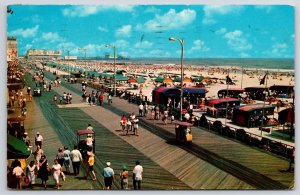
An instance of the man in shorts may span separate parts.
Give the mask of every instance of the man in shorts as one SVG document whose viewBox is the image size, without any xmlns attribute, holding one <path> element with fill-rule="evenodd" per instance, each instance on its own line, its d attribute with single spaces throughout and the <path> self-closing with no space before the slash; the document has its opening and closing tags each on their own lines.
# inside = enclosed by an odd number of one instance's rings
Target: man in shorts
<svg viewBox="0 0 300 195">
<path fill-rule="evenodd" d="M 110 189 L 108 190 L 112 189 L 112 184 L 114 180 L 114 172 L 112 168 L 110 167 L 111 165 L 111 163 L 109 162 L 106 163 L 106 168 L 103 169 L 104 182 L 105 184 L 106 189 Z"/>
</svg>

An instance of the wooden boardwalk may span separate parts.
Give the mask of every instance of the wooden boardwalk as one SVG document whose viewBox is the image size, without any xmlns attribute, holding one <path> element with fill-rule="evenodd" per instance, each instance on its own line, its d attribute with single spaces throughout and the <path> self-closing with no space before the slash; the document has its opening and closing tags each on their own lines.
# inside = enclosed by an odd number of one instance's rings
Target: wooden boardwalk
<svg viewBox="0 0 300 195">
<path fill-rule="evenodd" d="M 244 145 L 234 140 L 219 136 L 214 133 L 202 130 L 198 128 L 194 128 L 193 134 L 194 138 L 194 144 L 206 152 L 207 152 L 220 158 L 218 162 L 226 161 L 227 165 L 223 167 L 219 163 L 217 166 L 226 171 L 226 169 L 234 169 L 229 172 L 236 176 L 240 176 L 238 170 L 246 172 L 247 170 L 246 178 L 240 177 L 242 179 L 247 181 L 261 189 L 287 189 L 294 185 L 294 172 L 285 172 L 289 162 L 283 158 L 259 149 Z M 129 104 L 126 101 L 115 97 L 113 107 L 109 109 L 119 114 L 133 112 L 137 113 L 138 109 L 137 105 Z M 160 128 L 153 128 L 153 131 L 161 131 L 163 130 L 174 135 L 174 125 L 163 125 L 161 121 L 156 121 L 146 120 L 146 123 L 154 125 Z"/>
<path fill-rule="evenodd" d="M 151 127 L 146 129 L 141 128 L 141 136 L 123 136 L 123 133 L 119 131 L 118 122 L 122 113 L 137 112 L 137 105 L 129 104 L 124 100 L 115 97 L 113 101 L 113 106 L 104 105 L 104 107 L 91 107 L 59 109 L 55 106 L 51 105 L 51 99 L 54 93 L 62 94 L 62 91 L 72 92 L 74 99 L 80 100 L 81 93 L 79 84 L 63 84 L 64 88 L 55 88 L 53 92 L 45 93 L 46 98 L 41 96 L 39 104 L 45 112 L 45 117 L 49 120 L 59 121 L 60 125 L 53 124 L 53 128 L 64 145 L 73 145 L 76 139 L 75 130 L 81 128 L 85 128 L 88 123 L 92 123 L 96 130 L 97 148 L 96 154 L 97 158 L 95 166 L 99 175 L 106 161 L 110 161 L 117 174 L 120 170 L 120 166 L 124 163 L 128 165 L 129 169 L 132 169 L 135 160 L 140 160 L 145 170 L 144 178 L 147 178 L 143 184 L 144 189 L 258 189 L 286 189 L 293 184 L 294 178 L 294 173 L 281 171 L 286 168 L 288 164 L 286 160 L 268 153 L 250 147 L 217 135 L 213 133 L 193 128 L 193 134 L 194 138 L 192 147 L 189 148 L 177 145 L 174 141 L 174 125 L 162 125 L 161 121 L 154 121 L 141 119 L 141 124 L 146 127 Z M 92 186 L 96 189 L 101 189 L 102 183 L 100 176 L 98 186 Z M 114 188 L 119 189 L 119 182 L 116 182 Z"/>
<path fill-rule="evenodd" d="M 103 189 L 104 184 L 103 180 L 102 171 L 107 161 L 111 162 L 116 175 L 116 180 L 113 185 L 113 189 L 120 189 L 120 180 L 118 175 L 121 171 L 122 164 L 126 164 L 131 174 L 136 160 L 140 160 L 145 170 L 144 175 L 145 182 L 142 183 L 142 188 L 145 189 L 192 189 L 191 188 L 143 154 L 117 136 L 112 133 L 106 128 L 86 114 L 78 108 L 74 108 L 60 109 L 52 103 L 52 98 L 54 94 L 59 95 L 56 91 L 65 90 L 62 88 L 57 88 L 50 92 L 46 92 L 40 97 L 35 98 L 35 102 L 40 108 L 40 115 L 45 117 L 45 121 L 53 128 L 50 128 L 45 131 L 39 130 L 45 139 L 45 144 L 46 152 L 51 160 L 48 164 L 52 164 L 54 157 L 57 152 L 57 148 L 66 144 L 71 149 L 76 143 L 76 130 L 86 128 L 87 124 L 92 123 L 96 131 L 96 156 L 94 168 L 99 182 L 94 182 L 90 180 L 85 180 L 83 176 L 85 176 L 85 170 L 81 170 L 82 172 L 79 177 L 69 176 L 61 189 Z M 74 101 L 80 101 L 80 96 L 74 96 Z M 130 182 L 129 186 L 132 190 L 132 185 Z M 36 189 L 41 189 L 38 185 Z M 34 135 L 33 131 L 30 135 Z M 129 181 L 131 181 L 131 175 L 130 176 Z M 85 184 L 85 188 L 81 186 Z"/>
</svg>

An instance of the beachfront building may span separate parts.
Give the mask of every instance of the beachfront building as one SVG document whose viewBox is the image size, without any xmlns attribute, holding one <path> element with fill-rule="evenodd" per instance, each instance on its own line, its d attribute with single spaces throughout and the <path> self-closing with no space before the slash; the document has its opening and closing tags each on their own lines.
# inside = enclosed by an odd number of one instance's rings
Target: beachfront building
<svg viewBox="0 0 300 195">
<path fill-rule="evenodd" d="M 18 47 L 17 38 L 15 37 L 7 37 L 7 60 L 8 62 L 10 61 L 14 61 L 17 57 L 18 59 Z"/>
<path fill-rule="evenodd" d="M 60 50 L 53 50 L 37 49 L 29 49 L 26 54 L 26 58 L 30 60 L 54 60 L 60 58 L 62 53 Z"/>
</svg>

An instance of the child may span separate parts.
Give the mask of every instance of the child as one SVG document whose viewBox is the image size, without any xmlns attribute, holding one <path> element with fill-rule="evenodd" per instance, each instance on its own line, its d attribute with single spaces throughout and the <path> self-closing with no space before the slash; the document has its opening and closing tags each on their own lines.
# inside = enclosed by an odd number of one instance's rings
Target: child
<svg viewBox="0 0 300 195">
<path fill-rule="evenodd" d="M 122 168 L 122 172 L 120 173 L 121 185 L 121 189 L 128 189 L 128 171 L 125 169 L 127 169 L 125 164 L 124 166 L 123 164 Z"/>
</svg>

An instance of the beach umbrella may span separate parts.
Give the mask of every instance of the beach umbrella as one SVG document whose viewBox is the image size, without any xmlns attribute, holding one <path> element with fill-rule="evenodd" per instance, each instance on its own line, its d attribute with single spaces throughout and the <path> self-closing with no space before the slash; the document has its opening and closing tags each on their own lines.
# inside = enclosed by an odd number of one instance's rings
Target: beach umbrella
<svg viewBox="0 0 300 195">
<path fill-rule="evenodd" d="M 174 82 L 181 82 L 181 78 L 180 77 L 176 77 L 174 80 Z"/>
<path fill-rule="evenodd" d="M 137 83 L 137 79 L 132 77 L 128 79 L 127 82 L 130 83 Z"/>
<path fill-rule="evenodd" d="M 162 83 L 164 79 L 165 78 L 159 77 L 158 76 L 155 80 L 155 82 L 157 82 Z"/>
<path fill-rule="evenodd" d="M 163 83 L 172 83 L 174 81 L 170 78 L 167 78 L 163 80 Z"/>
<path fill-rule="evenodd" d="M 191 83 L 192 81 L 192 79 L 187 77 L 186 76 L 183 80 L 183 82 L 187 83 Z"/>
<path fill-rule="evenodd" d="M 145 83 L 146 79 L 147 78 L 139 77 L 135 80 L 137 80 L 137 83 Z"/>
<path fill-rule="evenodd" d="M 196 82 L 200 82 L 205 78 L 202 76 L 197 77 L 193 78 L 193 81 Z"/>
<path fill-rule="evenodd" d="M 205 83 L 210 82 L 210 78 L 206 77 L 207 78 L 203 78 L 202 82 L 207 82 Z"/>
</svg>

